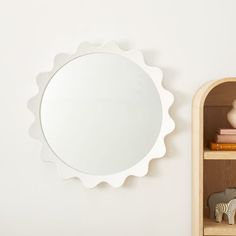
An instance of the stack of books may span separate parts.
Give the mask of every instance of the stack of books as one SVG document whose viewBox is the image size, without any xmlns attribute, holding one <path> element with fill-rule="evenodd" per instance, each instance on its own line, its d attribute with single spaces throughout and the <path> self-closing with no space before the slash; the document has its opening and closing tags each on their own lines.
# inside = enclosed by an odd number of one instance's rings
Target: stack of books
<svg viewBox="0 0 236 236">
<path fill-rule="evenodd" d="M 224 150 L 232 151 L 236 150 L 236 129 L 219 129 L 217 135 L 216 133 L 215 142 L 210 142 L 210 149 L 213 150 L 226 151 Z"/>
</svg>

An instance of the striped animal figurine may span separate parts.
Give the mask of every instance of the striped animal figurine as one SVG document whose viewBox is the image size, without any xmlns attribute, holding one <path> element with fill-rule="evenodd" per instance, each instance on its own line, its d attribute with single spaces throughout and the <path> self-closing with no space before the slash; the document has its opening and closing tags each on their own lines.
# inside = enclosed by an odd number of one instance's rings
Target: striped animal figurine
<svg viewBox="0 0 236 236">
<path fill-rule="evenodd" d="M 236 199 L 233 199 L 227 203 L 218 203 L 215 208 L 216 223 L 217 222 L 222 222 L 223 213 L 224 214 L 226 214 L 228 218 L 228 224 L 232 225 L 233 224 L 235 223 L 234 219 L 236 208 Z"/>
<path fill-rule="evenodd" d="M 217 203 L 226 202 L 226 203 L 235 198 L 236 198 L 236 188 L 227 188 L 222 192 L 218 192 L 210 194 L 209 198 L 208 199 L 207 204 L 210 209 L 210 218 L 213 219 L 215 218 L 215 207 Z"/>
</svg>

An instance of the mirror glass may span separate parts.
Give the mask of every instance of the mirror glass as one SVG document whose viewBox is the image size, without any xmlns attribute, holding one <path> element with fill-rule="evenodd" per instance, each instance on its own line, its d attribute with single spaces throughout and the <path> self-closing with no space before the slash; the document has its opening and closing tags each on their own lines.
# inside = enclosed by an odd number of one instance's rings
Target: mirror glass
<svg viewBox="0 0 236 236">
<path fill-rule="evenodd" d="M 162 121 L 162 107 L 160 97 L 153 81 L 144 70 L 132 61 L 125 57 L 117 54 L 107 53 L 93 53 L 78 57 L 66 64 L 53 75 L 45 90 L 41 101 L 40 114 L 41 124 L 45 138 L 48 144 L 57 157 L 67 165 L 79 171 L 93 175 L 110 175 L 128 169 L 137 163 L 146 156 L 153 146 L 159 134 Z"/>
</svg>

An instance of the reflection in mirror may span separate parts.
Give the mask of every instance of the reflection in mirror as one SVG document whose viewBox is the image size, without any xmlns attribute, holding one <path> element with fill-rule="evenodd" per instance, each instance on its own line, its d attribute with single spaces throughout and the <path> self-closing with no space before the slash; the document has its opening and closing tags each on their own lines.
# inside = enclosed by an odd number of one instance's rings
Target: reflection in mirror
<svg viewBox="0 0 236 236">
<path fill-rule="evenodd" d="M 92 175 L 109 175 L 126 170 L 136 164 L 147 155 L 157 140 L 160 130 L 162 122 L 162 106 L 159 93 L 153 81 L 145 71 L 137 64 L 125 57 L 117 54 L 109 53 L 91 53 L 86 55 L 75 58 L 60 68 L 53 76 L 49 82 L 44 92 L 41 102 L 40 116 L 42 129 L 46 140 L 51 149 L 60 160 L 75 170 Z"/>
</svg>

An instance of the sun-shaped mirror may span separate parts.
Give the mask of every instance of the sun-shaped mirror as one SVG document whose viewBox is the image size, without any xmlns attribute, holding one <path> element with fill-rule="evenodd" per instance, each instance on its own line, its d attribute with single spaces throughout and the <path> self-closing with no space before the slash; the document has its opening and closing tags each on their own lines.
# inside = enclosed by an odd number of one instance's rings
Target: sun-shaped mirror
<svg viewBox="0 0 236 236">
<path fill-rule="evenodd" d="M 121 186 L 128 175 L 143 176 L 147 173 L 150 160 L 164 156 L 165 150 L 164 137 L 174 129 L 174 123 L 170 117 L 168 111 L 173 101 L 173 95 L 161 86 L 162 74 L 160 68 L 147 66 L 144 62 L 142 54 L 137 50 L 123 51 L 113 41 L 98 47 L 88 43 L 81 44 L 76 53 L 71 55 L 61 54 L 56 57 L 52 71 L 40 74 L 37 79 L 39 90 L 38 95 L 30 100 L 29 106 L 35 115 L 35 121 L 31 128 L 32 136 L 41 140 L 43 144 L 42 157 L 46 160 L 55 162 L 63 178 L 78 177 L 86 187 L 93 187 L 102 182 L 106 182 L 115 187 Z"/>
</svg>

